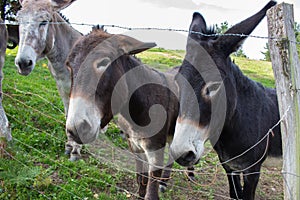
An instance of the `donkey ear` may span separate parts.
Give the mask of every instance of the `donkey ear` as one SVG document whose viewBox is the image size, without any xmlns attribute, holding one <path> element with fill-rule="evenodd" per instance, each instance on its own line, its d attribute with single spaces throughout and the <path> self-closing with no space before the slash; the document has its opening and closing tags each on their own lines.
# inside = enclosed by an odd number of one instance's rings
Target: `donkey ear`
<svg viewBox="0 0 300 200">
<path fill-rule="evenodd" d="M 251 34 L 252 32 L 264 17 L 265 17 L 267 10 L 276 5 L 276 1 L 270 1 L 265 7 L 258 12 L 252 16 L 241 22 L 235 25 L 228 30 L 226 31 L 224 36 L 220 36 L 216 42 L 217 47 L 228 56 L 239 48 L 247 37 L 247 36 Z M 243 36 L 230 36 L 232 34 L 236 34 L 241 35 Z"/>
<path fill-rule="evenodd" d="M 50 0 L 51 3 L 53 7 L 56 11 L 59 11 L 67 7 L 73 3 L 73 2 L 77 0 Z"/>
<path fill-rule="evenodd" d="M 193 15 L 192 23 L 191 23 L 189 31 L 190 32 L 189 35 L 193 38 L 197 39 L 201 39 L 201 35 L 199 34 L 192 33 L 194 32 L 198 32 L 202 33 L 206 31 L 207 27 L 204 17 L 199 13 L 197 12 L 196 11 Z"/>
<path fill-rule="evenodd" d="M 156 43 L 145 43 L 131 37 L 124 35 L 119 35 L 118 40 L 119 49 L 120 47 L 124 52 L 124 53 L 132 55 L 133 54 L 137 54 L 144 51 L 154 47 L 156 46 Z"/>
</svg>

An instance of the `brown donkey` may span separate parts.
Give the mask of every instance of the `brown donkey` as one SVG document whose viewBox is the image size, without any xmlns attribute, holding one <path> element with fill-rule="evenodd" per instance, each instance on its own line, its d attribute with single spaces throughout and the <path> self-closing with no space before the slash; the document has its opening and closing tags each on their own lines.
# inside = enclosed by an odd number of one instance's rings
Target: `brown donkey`
<svg viewBox="0 0 300 200">
<path fill-rule="evenodd" d="M 7 45 L 8 35 L 5 24 L 4 24 L 2 20 L 0 18 L 0 137 L 4 137 L 5 136 L 9 141 L 11 138 L 11 133 L 8 120 L 5 112 L 2 106 L 2 97 L 3 99 L 2 90 L 3 70 L 4 63 L 6 50 Z"/>
<path fill-rule="evenodd" d="M 19 24 L 19 32 L 20 36 L 19 47 L 15 62 L 19 72 L 22 75 L 29 75 L 33 70 L 37 60 L 46 57 L 49 62 L 48 66 L 50 71 L 56 82 L 59 92 L 64 104 L 65 113 L 69 112 L 68 111 L 70 87 L 71 87 L 70 74 L 65 65 L 66 58 L 77 39 L 81 37 L 81 34 L 69 25 L 66 21 L 58 12 L 60 10 L 70 5 L 75 0 L 19 0 L 22 7 L 20 11 L 18 12 L 17 17 Z M 77 144 L 69 138 L 66 144 L 66 153 L 71 155 L 71 160 L 77 160 L 80 156 L 80 145 Z"/>
<path fill-rule="evenodd" d="M 100 129 L 107 125 L 114 115 L 119 114 L 119 124 L 123 130 L 127 133 L 132 152 L 137 156 L 136 162 L 137 180 L 139 187 L 139 196 L 148 199 L 159 199 L 158 193 L 159 181 L 162 176 L 164 156 L 164 150 L 167 142 L 171 140 L 173 136 L 176 120 L 178 113 L 177 89 L 174 83 L 174 75 L 177 70 L 173 70 L 173 73 L 161 73 L 144 65 L 136 58 L 130 55 L 144 51 L 155 46 L 155 43 L 144 43 L 127 36 L 121 35 L 113 35 L 97 30 L 87 36 L 83 37 L 74 47 L 68 59 L 67 64 L 72 71 L 72 86 L 70 100 L 70 104 L 66 126 L 67 132 L 77 143 L 91 143 L 96 139 Z M 170 169 L 165 171 L 169 173 Z"/>
</svg>

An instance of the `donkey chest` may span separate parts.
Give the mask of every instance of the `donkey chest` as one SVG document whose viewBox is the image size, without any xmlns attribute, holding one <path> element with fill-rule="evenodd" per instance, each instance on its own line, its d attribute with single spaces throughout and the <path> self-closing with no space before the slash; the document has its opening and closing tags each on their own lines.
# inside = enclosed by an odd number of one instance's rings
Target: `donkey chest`
<svg viewBox="0 0 300 200">
<path fill-rule="evenodd" d="M 222 152 L 222 155 L 219 155 L 219 158 L 222 164 L 224 163 L 225 164 L 230 167 L 231 170 L 237 171 L 242 170 L 247 168 L 251 165 L 251 161 L 244 157 L 240 157 L 235 159 L 231 159 L 235 157 L 235 156 L 228 154 L 225 153 L 227 152 Z"/>
<path fill-rule="evenodd" d="M 243 148 L 241 149 L 239 145 L 233 144 L 229 145 L 225 145 L 221 143 L 217 143 L 214 147 L 219 157 L 220 162 L 225 164 L 230 167 L 231 170 L 235 170 L 237 171 L 246 169 L 253 165 L 261 160 L 262 162 L 264 157 L 264 156 L 263 152 L 259 151 L 255 148 L 251 150 L 248 148 Z"/>
</svg>

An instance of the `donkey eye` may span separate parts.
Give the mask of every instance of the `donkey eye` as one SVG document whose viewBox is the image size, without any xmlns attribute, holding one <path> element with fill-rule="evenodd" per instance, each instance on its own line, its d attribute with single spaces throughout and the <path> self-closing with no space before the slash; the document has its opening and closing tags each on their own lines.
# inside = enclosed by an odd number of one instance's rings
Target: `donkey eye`
<svg viewBox="0 0 300 200">
<path fill-rule="evenodd" d="M 210 95 L 210 91 L 208 87 L 206 89 L 205 95 L 208 96 Z"/>
<path fill-rule="evenodd" d="M 48 23 L 48 21 L 44 20 L 46 21 L 42 21 L 39 26 L 41 27 L 47 25 Z"/>
<path fill-rule="evenodd" d="M 222 83 L 220 82 L 210 82 L 208 83 L 207 83 L 204 87 L 202 91 L 202 96 L 206 97 L 211 98 L 216 95 L 220 88 Z"/>
<path fill-rule="evenodd" d="M 97 63 L 97 67 L 98 69 L 102 67 L 108 67 L 111 62 L 111 60 L 107 57 L 102 59 Z"/>
</svg>

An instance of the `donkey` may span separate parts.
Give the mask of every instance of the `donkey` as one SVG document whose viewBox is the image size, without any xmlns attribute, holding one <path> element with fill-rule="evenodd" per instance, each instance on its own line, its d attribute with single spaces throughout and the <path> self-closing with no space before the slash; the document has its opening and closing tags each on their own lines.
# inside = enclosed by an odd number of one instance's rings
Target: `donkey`
<svg viewBox="0 0 300 200">
<path fill-rule="evenodd" d="M 136 58 L 130 55 L 144 51 L 155 46 L 155 43 L 144 43 L 130 37 L 122 35 L 112 35 L 100 30 L 94 30 L 89 35 L 84 37 L 74 46 L 66 64 L 72 72 L 72 85 L 70 99 L 70 105 L 66 125 L 67 133 L 79 144 L 93 142 L 97 137 L 99 130 L 107 125 L 114 115 L 120 114 L 118 123 L 121 127 L 128 135 L 129 144 L 132 151 L 136 156 L 137 182 L 139 186 L 139 196 L 146 199 L 159 199 L 158 191 L 159 180 L 162 175 L 162 170 L 164 154 L 164 149 L 167 142 L 171 140 L 175 129 L 175 124 L 178 113 L 178 101 L 176 95 L 177 88 L 174 82 L 174 77 L 176 69 L 171 73 L 161 73 L 144 65 Z M 170 169 L 165 172 L 169 173 Z"/>
<path fill-rule="evenodd" d="M 8 38 L 8 34 L 6 28 L 6 27 L 2 20 L 0 18 L 0 137 L 6 136 L 7 140 L 11 140 L 11 132 L 8 120 L 5 112 L 2 106 L 2 97 L 3 99 L 2 92 L 2 88 L 3 72 L 3 68 L 5 59 L 6 47 Z"/>
<path fill-rule="evenodd" d="M 17 19 L 20 24 L 19 25 L 20 39 L 18 52 L 15 61 L 19 73 L 26 76 L 30 74 L 34 68 L 37 60 L 45 57 L 49 60 L 48 67 L 52 75 L 55 79 L 58 90 L 63 101 L 65 113 L 68 113 L 69 97 L 71 83 L 70 74 L 65 65 L 65 61 L 69 52 L 76 41 L 76 40 L 83 35 L 69 25 L 66 21 L 58 12 L 60 10 L 70 5 L 70 4 L 76 0 L 19 0 L 22 7 L 20 11 L 17 14 Z M 66 154 L 71 154 L 70 160 L 74 160 L 80 158 L 80 145 L 77 144 L 69 138 L 66 144 Z"/>
<path fill-rule="evenodd" d="M 8 43 L 7 48 L 12 49 L 16 48 L 17 44 L 18 46 L 19 40 L 19 25 L 8 24 L 7 26 L 8 36 Z"/>
<path fill-rule="evenodd" d="M 230 28 L 224 35 L 210 35 L 214 33 L 212 28 L 208 28 L 202 14 L 194 13 L 189 34 L 185 59 L 175 79 L 179 87 L 180 107 L 179 115 L 177 120 L 174 138 L 170 147 L 171 155 L 180 165 L 187 166 L 196 164 L 202 156 L 204 148 L 204 143 L 209 139 L 217 153 L 220 161 L 227 174 L 230 190 L 230 197 L 236 199 L 251 200 L 255 198 L 255 192 L 259 178 L 260 168 L 267 155 L 276 156 L 282 155 L 282 145 L 280 127 L 275 125 L 279 120 L 278 102 L 275 89 L 267 88 L 243 75 L 239 68 L 230 60 L 230 54 L 234 52 L 254 29 L 264 17 L 268 9 L 275 5 L 275 1 L 270 1 L 264 8 L 254 15 Z M 241 185 L 240 176 L 241 172 L 243 176 L 243 186 Z M 238 36 L 233 34 L 243 35 Z"/>
</svg>

